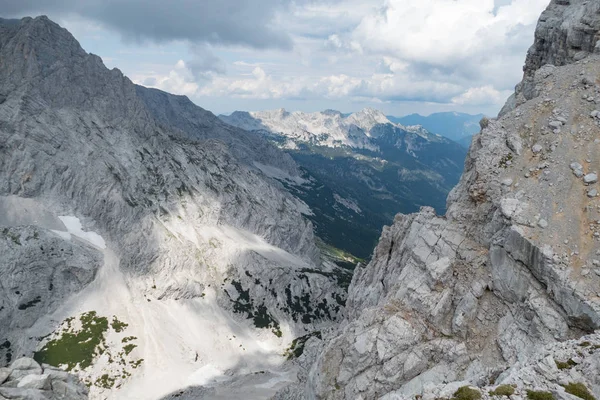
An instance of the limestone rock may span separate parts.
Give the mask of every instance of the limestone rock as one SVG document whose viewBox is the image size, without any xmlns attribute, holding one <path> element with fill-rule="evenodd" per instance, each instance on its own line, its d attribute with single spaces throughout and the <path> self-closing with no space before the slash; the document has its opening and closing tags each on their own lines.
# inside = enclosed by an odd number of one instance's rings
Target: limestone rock
<svg viewBox="0 0 600 400">
<path fill-rule="evenodd" d="M 585 175 L 583 179 L 585 184 L 592 184 L 598 182 L 598 178 L 597 174 L 593 173 L 591 173 L 586 175 Z"/>
<path fill-rule="evenodd" d="M 32 359 L 24 357 L 16 360 L 9 366 L 12 371 L 9 380 L 17 380 L 27 375 L 34 374 L 40 375 L 42 372 L 42 368 L 37 362 Z"/>
<path fill-rule="evenodd" d="M 588 54 L 594 52 L 598 42 L 597 37 L 600 27 L 600 5 L 597 1 L 575 0 L 552 0 L 547 8 L 542 14 L 537 25 L 534 44 L 529 49 L 524 69 L 524 77 L 521 83 L 517 85 L 513 101 L 507 103 L 500 113 L 501 117 L 512 110 L 517 106 L 539 95 L 541 81 L 548 77 L 546 66 L 552 70 L 557 66 L 569 65 L 579 59 L 583 53 Z"/>
<path fill-rule="evenodd" d="M 591 231 L 600 215 L 583 191 L 573 189 L 574 181 L 571 173 L 584 178 L 584 166 L 574 160 L 596 161 L 590 147 L 580 144 L 594 141 L 597 127 L 593 119 L 572 119 L 589 114 L 588 96 L 572 96 L 574 81 L 581 88 L 581 65 L 573 64 L 585 51 L 586 75 L 600 76 L 600 56 L 590 54 L 600 30 L 600 1 L 553 0 L 539 20 L 535 43 L 528 54 L 524 78 L 498 119 L 487 121 L 470 148 L 461 180 L 448 197 L 446 217 L 437 217 L 432 210 L 424 209 L 414 215 L 397 215 L 392 226 L 385 228 L 369 265 L 356 270 L 349 290 L 345 323 L 327 337 L 303 388 L 308 399 L 408 399 L 417 396 L 427 399 L 450 397 L 460 386 L 473 385 L 482 391 L 483 398 L 491 398 L 489 383 L 516 384 L 514 398 L 527 398 L 527 390 L 549 390 L 558 398 L 570 398 L 559 383 L 579 380 L 598 398 L 598 335 L 593 333 L 600 328 L 599 277 L 579 265 L 600 253 L 600 245 Z M 557 134 L 548 145 L 553 155 L 542 161 L 530 154 L 519 155 L 509 139 L 523 131 L 518 119 L 527 119 L 532 136 L 523 138 L 523 147 L 539 155 L 550 123 Z M 531 178 L 520 182 L 513 192 L 504 184 L 524 171 Z M 558 369 L 555 361 L 573 360 L 572 371 Z M 584 181 L 589 184 L 598 180 L 588 174 Z M 560 160 L 573 160 L 569 166 Z"/>
<path fill-rule="evenodd" d="M 0 368 L 0 385 L 4 383 L 8 378 L 10 375 L 12 371 L 11 369 L 7 368 Z"/>
<path fill-rule="evenodd" d="M 84 400 L 88 398 L 88 389 L 74 376 L 53 367 L 46 368 L 42 374 L 42 369 L 37 362 L 29 358 L 20 358 L 11 364 L 12 373 L 8 381 L 4 381 L 0 378 L 0 398 L 15 399 L 50 400 Z M 0 373 L 5 375 L 11 370 L 7 369 L 0 369 Z"/>
<path fill-rule="evenodd" d="M 20 379 L 17 386 L 18 388 L 31 389 L 46 390 L 50 389 L 50 376 L 45 374 L 41 375 L 32 374 L 24 376 Z"/>
</svg>

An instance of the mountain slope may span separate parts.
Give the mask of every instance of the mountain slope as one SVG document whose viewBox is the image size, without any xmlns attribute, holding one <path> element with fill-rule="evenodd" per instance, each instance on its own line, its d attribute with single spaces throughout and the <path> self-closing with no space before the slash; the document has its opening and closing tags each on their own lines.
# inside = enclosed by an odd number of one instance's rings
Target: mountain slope
<svg viewBox="0 0 600 400">
<path fill-rule="evenodd" d="M 267 371 L 263 378 L 273 379 L 272 391 L 295 374 L 280 368 L 283 349 L 291 338 L 330 324 L 341 314 L 346 293 L 339 283 L 349 272 L 321 259 L 310 222 L 304 218 L 308 207 L 254 165 L 258 163 L 298 178 L 298 168 L 292 159 L 265 141 L 219 122 L 215 116 L 191 104 L 188 99 L 136 86 L 117 69 L 107 70 L 99 57 L 86 53 L 69 33 L 45 17 L 0 21 L 0 245 L 3 255 L 0 262 L 0 365 L 8 364 L 16 355 L 34 355 L 38 360 L 69 368 L 89 384 L 91 398 L 156 398 L 186 386 L 236 376 L 254 377 L 255 371 Z"/>
<path fill-rule="evenodd" d="M 347 116 L 332 110 L 316 113 L 289 112 L 280 110 L 258 112 L 235 112 L 229 116 L 219 116 L 227 123 L 253 132 L 270 140 L 288 153 L 305 172 L 301 183 L 286 180 L 285 184 L 288 189 L 308 204 L 314 214 L 310 217 L 315 225 L 317 234 L 327 242 L 362 258 L 369 258 L 382 226 L 389 223 L 397 211 L 413 212 L 423 205 L 433 206 L 441 212 L 445 210 L 445 199 L 452 186 L 457 182 L 464 159 L 464 149 L 452 142 L 418 127 L 408 128 L 391 123 L 381 112 L 369 108 Z"/>
<path fill-rule="evenodd" d="M 434 113 L 428 116 L 422 116 L 418 114 L 413 114 L 402 117 L 388 117 L 392 122 L 410 126 L 419 125 L 431 132 L 441 135 L 454 141 L 468 148 L 470 144 L 470 138 L 480 131 L 479 121 L 485 116 L 482 114 L 472 115 L 463 113 L 453 112 L 443 112 L 439 113 Z"/>
<path fill-rule="evenodd" d="M 600 92 L 600 54 L 591 54 L 589 42 L 600 43 L 600 1 L 553 0 L 539 20 L 535 42 L 528 54 L 523 80 L 501 116 L 489 122 L 471 145 L 461 180 L 448 197 L 448 211 L 442 218 L 428 207 L 413 215 L 397 214 L 393 225 L 384 229 L 370 264 L 356 270 L 349 291 L 345 321 L 335 330 L 306 342 L 298 364 L 307 370 L 302 384 L 285 388 L 275 398 L 380 399 L 492 398 L 500 396 L 559 399 L 600 397 L 600 260 L 598 184 L 600 111 L 596 100 Z M 525 96 L 524 88 L 536 88 Z"/>
</svg>

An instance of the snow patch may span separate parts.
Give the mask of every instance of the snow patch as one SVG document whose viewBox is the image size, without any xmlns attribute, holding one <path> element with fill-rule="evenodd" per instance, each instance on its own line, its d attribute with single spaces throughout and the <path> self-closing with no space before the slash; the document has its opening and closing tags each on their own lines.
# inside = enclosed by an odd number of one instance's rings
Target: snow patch
<svg viewBox="0 0 600 400">
<path fill-rule="evenodd" d="M 89 243 L 101 249 L 106 249 L 106 244 L 104 240 L 100 235 L 95 232 L 91 231 L 87 232 L 83 231 L 82 225 L 80 221 L 77 217 L 71 216 L 59 216 L 58 218 L 62 221 L 65 226 L 67 230 L 68 234 L 72 235 Z M 59 234 L 62 237 L 66 238 L 66 235 Z M 54 231 L 57 235 L 59 231 Z"/>
</svg>

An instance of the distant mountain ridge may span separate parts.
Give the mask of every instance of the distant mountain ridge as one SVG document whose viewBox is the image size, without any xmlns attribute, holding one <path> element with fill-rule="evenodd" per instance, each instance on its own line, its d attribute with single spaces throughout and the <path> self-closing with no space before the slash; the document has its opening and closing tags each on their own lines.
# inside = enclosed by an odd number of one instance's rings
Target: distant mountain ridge
<svg viewBox="0 0 600 400">
<path fill-rule="evenodd" d="M 266 138 L 288 153 L 305 172 L 302 183 L 287 179 L 274 171 L 263 168 L 264 173 L 272 172 L 273 178 L 280 180 L 289 191 L 304 201 L 314 214 L 310 218 L 315 225 L 318 236 L 337 247 L 363 258 L 369 257 L 383 225 L 391 224 L 396 211 L 414 212 L 424 205 L 435 207 L 439 212 L 444 212 L 447 193 L 458 181 L 467 150 L 447 138 L 429 132 L 421 126 L 405 126 L 391 122 L 381 111 L 366 108 L 358 112 L 346 114 L 333 110 L 309 113 L 289 112 L 284 109 L 255 112 L 237 111 L 228 116 L 219 116 L 223 121 Z"/>
<path fill-rule="evenodd" d="M 372 108 L 367 108 L 351 114 L 344 114 L 335 110 L 308 113 L 296 111 L 291 113 L 280 107 L 280 109 L 255 112 L 237 111 L 228 116 L 220 115 L 221 119 L 231 125 L 250 131 L 261 131 L 278 134 L 285 137 L 289 141 L 283 146 L 294 147 L 294 143 L 303 142 L 326 147 L 340 147 L 347 146 L 352 148 L 378 150 L 374 141 L 383 132 L 374 128 L 380 125 L 392 125 L 406 131 L 420 135 L 429 141 L 440 141 L 439 135 L 434 135 L 417 126 L 404 126 L 391 120 L 380 111 Z"/>
<path fill-rule="evenodd" d="M 479 121 L 484 117 L 483 113 L 474 115 L 456 112 L 441 112 L 439 113 L 434 113 L 428 116 L 423 116 L 419 114 L 412 114 L 402 117 L 386 116 L 392 122 L 405 125 L 419 125 L 430 132 L 441 135 L 454 141 L 466 147 L 470 145 L 471 137 L 480 131 Z"/>
</svg>

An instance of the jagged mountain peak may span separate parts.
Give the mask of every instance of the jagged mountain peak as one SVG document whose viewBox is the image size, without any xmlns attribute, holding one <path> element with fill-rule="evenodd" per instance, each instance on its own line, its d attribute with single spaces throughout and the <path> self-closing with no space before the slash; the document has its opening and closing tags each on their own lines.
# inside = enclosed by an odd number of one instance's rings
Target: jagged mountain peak
<svg viewBox="0 0 600 400">
<path fill-rule="evenodd" d="M 14 47 L 11 62 L 16 63 L 22 58 L 36 63 L 42 73 L 52 66 L 57 62 L 64 62 L 71 57 L 84 57 L 88 55 L 69 31 L 52 21 L 47 16 L 43 15 L 35 18 L 27 17 L 20 20 L 0 20 L 0 35 L 2 39 L 0 43 L 0 49 L 12 41 Z"/>
<path fill-rule="evenodd" d="M 0 58 L 4 61 L 0 65 L 0 93 L 8 103 L 39 111 L 45 107 L 74 108 L 81 110 L 102 112 L 113 121 L 136 121 L 135 114 L 144 111 L 135 94 L 135 88 L 131 81 L 117 69 L 108 70 L 98 56 L 85 52 L 76 39 L 68 31 L 46 17 L 24 18 L 17 23 L 0 24 Z"/>
<path fill-rule="evenodd" d="M 352 114 L 346 118 L 346 121 L 356 125 L 357 126 L 366 131 L 368 136 L 371 136 L 370 133 L 373 128 L 377 125 L 382 124 L 393 124 L 381 111 L 368 107 L 357 112 Z"/>
<path fill-rule="evenodd" d="M 387 118 L 384 113 L 379 110 L 372 107 L 366 107 L 358 111 L 351 114 L 350 115 L 350 116 L 363 117 L 368 117 L 378 119 L 382 121 L 384 124 L 387 119 Z"/>
<path fill-rule="evenodd" d="M 237 111 L 228 116 L 219 116 L 224 122 L 251 131 L 266 131 L 276 134 L 281 134 L 295 141 L 306 142 L 331 147 L 345 146 L 375 150 L 377 146 L 370 141 L 382 132 L 380 128 L 376 133 L 373 128 L 383 125 L 389 125 L 388 129 L 398 128 L 404 130 L 403 126 L 393 123 L 380 111 L 373 108 L 366 108 L 347 116 L 336 110 L 327 110 L 320 112 L 303 112 L 299 111 L 289 112 L 282 109 L 243 113 Z"/>
<path fill-rule="evenodd" d="M 322 113 L 326 115 L 329 115 L 342 117 L 343 115 L 340 111 L 332 109 L 327 109 L 322 112 Z"/>
</svg>

